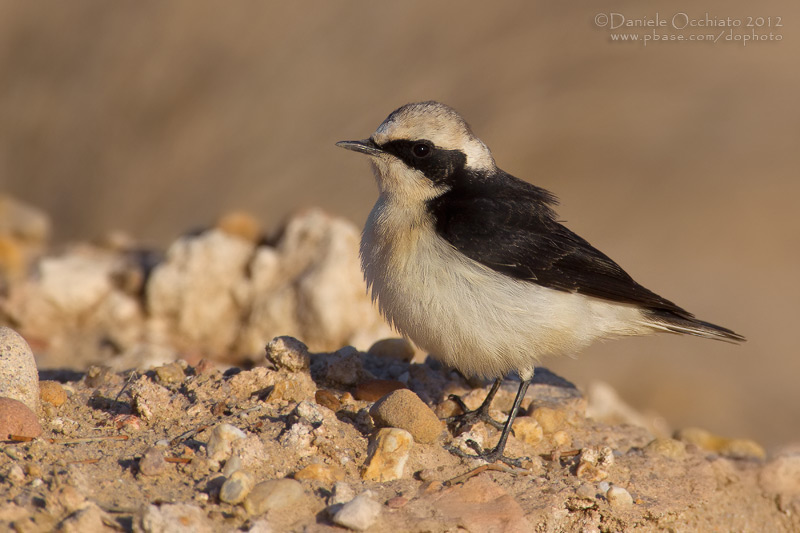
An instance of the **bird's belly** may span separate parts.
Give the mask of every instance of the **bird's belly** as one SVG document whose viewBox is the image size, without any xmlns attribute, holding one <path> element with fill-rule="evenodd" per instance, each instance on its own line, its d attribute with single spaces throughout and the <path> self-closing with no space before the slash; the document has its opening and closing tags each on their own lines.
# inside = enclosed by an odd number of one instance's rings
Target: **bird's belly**
<svg viewBox="0 0 800 533">
<path fill-rule="evenodd" d="M 541 357 L 574 354 L 597 338 L 628 334 L 631 321 L 641 317 L 637 310 L 568 292 L 554 290 L 526 281 L 517 280 L 494 271 L 466 257 L 428 228 L 413 232 L 407 231 L 387 239 L 365 232 L 362 244 L 362 264 L 368 285 L 384 316 L 401 332 L 437 358 L 467 374 L 500 377 L 512 371 L 529 374 Z"/>
</svg>

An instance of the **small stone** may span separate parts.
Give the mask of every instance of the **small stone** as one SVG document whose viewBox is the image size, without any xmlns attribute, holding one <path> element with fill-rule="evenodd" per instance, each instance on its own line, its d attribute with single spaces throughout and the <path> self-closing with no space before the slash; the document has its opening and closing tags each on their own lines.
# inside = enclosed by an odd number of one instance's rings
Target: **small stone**
<svg viewBox="0 0 800 533">
<path fill-rule="evenodd" d="M 388 508 L 395 509 L 399 509 L 403 507 L 408 504 L 409 500 L 408 498 L 401 496 L 397 496 L 387 500 L 386 504 Z"/>
<path fill-rule="evenodd" d="M 394 380 L 373 379 L 361 383 L 356 387 L 355 396 L 358 400 L 373 402 L 378 400 L 384 396 L 396 390 L 408 388 L 404 383 Z"/>
<path fill-rule="evenodd" d="M 298 403 L 313 397 L 316 390 L 315 384 L 308 373 L 295 373 L 284 376 L 276 382 L 267 398 L 267 402 L 291 402 Z"/>
<path fill-rule="evenodd" d="M 315 394 L 315 399 L 316 403 L 329 409 L 335 412 L 338 411 L 341 406 L 341 402 L 334 393 L 328 390 L 324 389 L 318 389 Z"/>
<path fill-rule="evenodd" d="M 755 459 L 766 459 L 766 452 L 760 445 L 753 441 L 748 439 L 734 439 L 717 436 L 703 429 L 690 427 L 678 431 L 675 436 L 678 440 L 693 444 L 705 450 L 713 452 L 726 457 L 744 459 L 748 458 Z"/>
<path fill-rule="evenodd" d="M 40 391 L 40 399 L 44 402 L 48 403 L 56 407 L 59 407 L 65 403 L 68 397 L 66 392 L 60 383 L 53 381 L 42 381 L 39 383 Z"/>
<path fill-rule="evenodd" d="M 37 413 L 40 407 L 39 378 L 35 360 L 32 352 L 24 338 L 11 328 L 5 327 L 0 327 L 0 397 L 4 397 L 14 399 L 26 405 L 32 412 Z"/>
<path fill-rule="evenodd" d="M 246 434 L 240 429 L 225 422 L 214 427 L 206 447 L 207 455 L 209 460 L 220 462 L 228 459 L 231 453 L 231 445 L 234 440 L 245 438 Z"/>
<path fill-rule="evenodd" d="M 147 476 L 157 476 L 164 473 L 167 464 L 166 462 L 163 448 L 155 447 L 149 447 L 143 454 L 138 465 L 140 474 Z"/>
<path fill-rule="evenodd" d="M 141 376 L 131 387 L 131 392 L 133 399 L 133 407 L 135 412 L 145 420 L 155 420 L 169 412 L 170 404 L 172 397 L 172 393 L 164 387 L 154 382 L 146 376 Z"/>
<path fill-rule="evenodd" d="M 333 516 L 333 522 L 339 525 L 355 531 L 364 531 L 373 525 L 378 518 L 380 514 L 382 506 L 367 495 L 362 493 L 349 502 L 343 505 Z"/>
<path fill-rule="evenodd" d="M 255 485 L 255 481 L 252 475 L 246 471 L 242 470 L 237 470 L 224 482 L 220 490 L 219 499 L 224 502 L 232 504 L 237 504 L 243 501 L 248 495 Z"/>
<path fill-rule="evenodd" d="M 184 380 L 185 376 L 183 367 L 177 362 L 172 362 L 155 368 L 155 372 L 159 382 L 167 384 L 174 383 L 180 383 Z"/>
<path fill-rule="evenodd" d="M 211 533 L 215 528 L 203 509 L 195 505 L 180 503 L 175 504 L 147 505 L 142 513 L 140 530 L 150 533 Z"/>
<path fill-rule="evenodd" d="M 305 495 L 301 483 L 295 480 L 285 478 L 281 479 L 264 481 L 256 485 L 244 500 L 244 506 L 247 512 L 251 515 L 260 515 L 268 511 L 276 511 L 298 505 Z"/>
<path fill-rule="evenodd" d="M 556 448 L 565 449 L 571 447 L 572 443 L 572 439 L 566 431 L 561 430 L 556 432 L 552 434 L 552 440 Z"/>
<path fill-rule="evenodd" d="M 535 446 L 543 440 L 543 430 L 536 420 L 535 418 L 527 416 L 518 416 L 514 422 L 512 427 L 514 432 L 514 437 L 529 445 Z"/>
<path fill-rule="evenodd" d="M 266 358 L 278 367 L 286 369 L 293 372 L 299 372 L 309 368 L 310 360 L 310 354 L 307 346 L 299 340 L 289 336 L 279 336 L 270 341 L 266 348 Z"/>
<path fill-rule="evenodd" d="M 307 422 L 313 425 L 321 424 L 324 420 L 324 414 L 316 404 L 303 399 L 295 408 L 293 414 L 298 420 Z"/>
<path fill-rule="evenodd" d="M 22 483 L 25 479 L 25 474 L 22 468 L 18 464 L 14 463 L 9 469 L 6 475 L 7 479 L 8 479 L 14 483 Z"/>
<path fill-rule="evenodd" d="M 311 480 L 318 481 L 325 484 L 332 484 L 338 481 L 342 481 L 345 477 L 345 473 L 343 469 L 336 466 L 317 463 L 307 466 L 295 473 L 293 477 L 297 480 Z"/>
<path fill-rule="evenodd" d="M 369 446 L 367 463 L 361 478 L 368 480 L 384 482 L 403 478 L 403 471 L 411 449 L 413 438 L 409 432 L 399 428 L 383 428 L 378 431 Z"/>
<path fill-rule="evenodd" d="M 353 346 L 345 346 L 329 356 L 327 360 L 326 379 L 331 382 L 340 385 L 349 387 L 355 385 L 360 381 L 364 379 L 369 379 L 375 377 L 364 370 L 361 355 Z"/>
<path fill-rule="evenodd" d="M 654 454 L 678 460 L 685 458 L 687 454 L 685 443 L 678 440 L 666 438 L 658 438 L 645 445 L 644 452 L 648 454 Z"/>
<path fill-rule="evenodd" d="M 34 412 L 23 403 L 12 398 L 0 397 L 0 440 L 7 440 L 11 435 L 29 438 L 36 438 L 42 434 L 42 429 Z"/>
<path fill-rule="evenodd" d="M 369 348 L 368 353 L 371 356 L 389 359 L 396 359 L 401 361 L 410 362 L 413 358 L 415 354 L 414 348 L 410 342 L 403 338 L 391 338 L 389 339 L 383 339 L 376 342 Z"/>
<path fill-rule="evenodd" d="M 46 497 L 46 508 L 50 514 L 56 516 L 70 514 L 86 506 L 86 498 L 78 492 L 77 488 L 67 485 L 57 489 L 51 494 Z"/>
<path fill-rule="evenodd" d="M 355 497 L 355 493 L 352 487 L 347 483 L 343 481 L 338 481 L 333 486 L 330 497 L 328 501 L 328 505 L 334 505 L 347 503 Z"/>
<path fill-rule="evenodd" d="M 611 486 L 606 493 L 606 497 L 611 506 L 613 507 L 622 509 L 631 507 L 633 504 L 633 499 L 630 493 L 624 488 L 615 486 Z"/>
<path fill-rule="evenodd" d="M 377 426 L 399 428 L 408 431 L 413 437 L 415 441 L 422 443 L 434 443 L 441 434 L 443 429 L 442 423 L 431 409 L 413 392 L 407 389 L 401 389 L 390 393 L 375 403 L 370 410 L 370 414 L 373 418 Z"/>
<path fill-rule="evenodd" d="M 224 477 L 228 478 L 232 476 L 234 472 L 235 472 L 242 468 L 242 461 L 239 455 L 233 454 L 225 463 L 225 465 L 221 473 Z"/>
</svg>

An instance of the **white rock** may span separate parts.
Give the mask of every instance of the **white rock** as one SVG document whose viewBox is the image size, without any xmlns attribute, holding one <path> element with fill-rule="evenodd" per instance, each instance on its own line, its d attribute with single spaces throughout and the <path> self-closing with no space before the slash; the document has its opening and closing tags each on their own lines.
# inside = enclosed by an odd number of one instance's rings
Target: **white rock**
<svg viewBox="0 0 800 533">
<path fill-rule="evenodd" d="M 343 504 L 349 502 L 355 497 L 355 493 L 352 487 L 347 483 L 343 481 L 339 481 L 334 484 L 331 492 L 331 496 L 328 501 L 329 505 Z"/>
<path fill-rule="evenodd" d="M 237 504 L 243 501 L 255 485 L 255 481 L 252 475 L 246 471 L 242 470 L 237 470 L 224 482 L 220 490 L 219 497 L 221 501 L 232 504 Z"/>
<path fill-rule="evenodd" d="M 211 433 L 206 448 L 208 459 L 212 461 L 220 462 L 229 459 L 231 452 L 231 445 L 234 440 L 245 438 L 247 436 L 245 432 L 231 424 L 223 423 L 215 426 Z"/>
<path fill-rule="evenodd" d="M 175 342 L 182 348 L 200 348 L 211 353 L 224 353 L 230 350 L 235 343 L 239 330 L 243 310 L 235 295 L 238 287 L 243 283 L 249 262 L 254 250 L 252 243 L 217 230 L 212 230 L 201 235 L 181 238 L 171 245 L 167 253 L 167 259 L 154 270 L 147 286 L 147 302 L 152 318 L 165 321 L 168 329 L 175 332 Z"/>
<path fill-rule="evenodd" d="M 619 508 L 630 508 L 633 504 L 633 498 L 627 490 L 621 487 L 611 486 L 606 493 L 606 497 L 612 507 Z"/>
<path fill-rule="evenodd" d="M 373 500 L 367 495 L 362 493 L 349 502 L 343 505 L 333 517 L 333 521 L 337 524 L 355 531 L 364 531 L 374 524 L 381 512 L 381 504 Z"/>
<path fill-rule="evenodd" d="M 23 403 L 34 413 L 38 413 L 40 405 L 38 372 L 35 360 L 30 348 L 25 340 L 15 331 L 7 327 L 0 327 L 0 396 L 11 398 Z"/>
<path fill-rule="evenodd" d="M 163 504 L 159 507 L 155 505 L 148 505 L 144 510 L 141 520 L 141 530 L 146 533 L 210 533 L 215 529 L 205 513 L 200 507 L 189 504 L 178 503 L 176 504 Z"/>
</svg>

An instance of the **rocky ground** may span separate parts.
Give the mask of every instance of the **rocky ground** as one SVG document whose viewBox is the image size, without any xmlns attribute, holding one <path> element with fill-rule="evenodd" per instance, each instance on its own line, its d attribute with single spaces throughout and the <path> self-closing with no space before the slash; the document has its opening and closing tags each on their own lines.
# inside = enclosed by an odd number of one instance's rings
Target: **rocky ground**
<svg viewBox="0 0 800 533">
<path fill-rule="evenodd" d="M 514 531 L 800 531 L 800 448 L 788 448 L 770 457 L 753 441 L 720 438 L 695 427 L 673 432 L 624 404 L 607 388 L 598 387 L 585 394 L 545 369 L 539 369 L 507 447 L 508 456 L 525 458 L 522 469 L 493 465 L 455 455 L 450 448 L 468 452 L 467 439 L 491 447 L 498 431 L 483 423 L 456 429 L 442 421 L 460 411 L 449 395 L 460 394 L 471 409 L 480 404 L 489 387 L 438 365 L 401 339 L 391 339 L 364 295 L 355 255 L 356 229 L 316 211 L 291 220 L 281 232 L 264 240 L 248 216 L 230 215 L 213 228 L 181 238 L 163 255 L 137 249 L 118 235 L 99 243 L 48 250 L 46 217 L 4 198 L 0 209 L 0 324 L 0 367 L 0 530 L 29 531 Z M 510 407 L 517 384 L 510 379 L 495 398 L 493 417 L 501 421 Z"/>
</svg>

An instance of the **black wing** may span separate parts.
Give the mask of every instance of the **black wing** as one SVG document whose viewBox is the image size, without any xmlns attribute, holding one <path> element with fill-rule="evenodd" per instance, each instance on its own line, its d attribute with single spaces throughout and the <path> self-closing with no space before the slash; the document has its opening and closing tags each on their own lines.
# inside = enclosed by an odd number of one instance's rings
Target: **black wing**
<svg viewBox="0 0 800 533">
<path fill-rule="evenodd" d="M 532 282 L 553 289 L 576 292 L 607 300 L 638 305 L 649 309 L 669 311 L 683 317 L 692 318 L 690 313 L 637 283 L 617 264 L 582 238 L 556 221 L 554 211 L 547 205 L 555 203 L 555 197 L 546 191 L 506 174 L 491 176 L 491 183 L 471 183 L 469 188 L 455 188 L 428 204 L 436 222 L 437 233 L 470 258 L 494 270 L 518 279 Z"/>
</svg>

